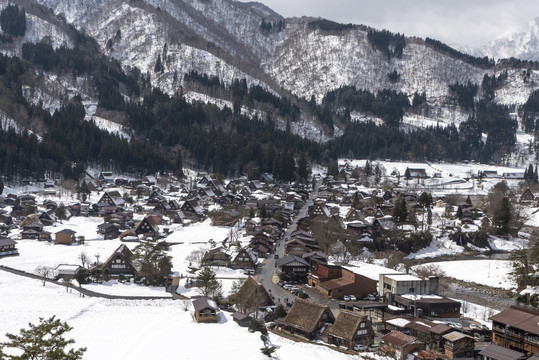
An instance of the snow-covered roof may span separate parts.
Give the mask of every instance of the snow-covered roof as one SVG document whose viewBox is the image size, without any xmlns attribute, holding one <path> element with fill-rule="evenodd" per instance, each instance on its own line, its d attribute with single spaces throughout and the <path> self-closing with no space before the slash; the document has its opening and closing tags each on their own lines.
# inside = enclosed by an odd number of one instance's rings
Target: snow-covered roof
<svg viewBox="0 0 539 360">
<path fill-rule="evenodd" d="M 387 273 L 386 278 L 397 281 L 421 281 L 421 279 L 415 276 L 408 274 L 399 273 L 396 273 L 392 274 L 388 274 Z"/>
<path fill-rule="evenodd" d="M 377 281 L 379 280 L 379 274 L 403 274 L 402 272 L 377 265 L 358 261 L 354 261 L 347 266 L 343 266 L 343 268 L 352 272 L 356 274 L 362 275 L 370 279 Z"/>
<path fill-rule="evenodd" d="M 386 323 L 388 323 L 397 327 L 401 327 L 399 328 L 405 327 L 408 323 L 409 325 L 410 321 L 406 319 L 402 318 L 392 318 L 394 319 L 387 320 Z"/>
</svg>

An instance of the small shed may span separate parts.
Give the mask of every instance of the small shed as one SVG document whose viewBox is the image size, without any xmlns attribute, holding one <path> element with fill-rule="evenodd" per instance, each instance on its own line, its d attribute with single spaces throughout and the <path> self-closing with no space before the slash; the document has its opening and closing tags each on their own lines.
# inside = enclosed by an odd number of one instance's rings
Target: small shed
<svg viewBox="0 0 539 360">
<path fill-rule="evenodd" d="M 64 264 L 59 264 L 55 269 L 57 274 L 56 275 L 56 279 L 70 280 L 75 278 L 76 274 L 81 268 L 82 267 L 78 265 Z"/>
<path fill-rule="evenodd" d="M 252 317 L 241 312 L 236 312 L 231 315 L 233 319 L 239 326 L 244 327 L 248 327 L 252 318 Z"/>
<path fill-rule="evenodd" d="M 76 232 L 70 229 L 65 229 L 55 233 L 55 244 L 60 244 L 71 245 L 75 240 L 75 236 Z"/>
<path fill-rule="evenodd" d="M 219 309 L 217 305 L 214 301 L 209 299 L 205 297 L 201 297 L 192 301 L 194 309 L 195 320 L 199 323 L 203 322 L 206 323 L 218 323 L 218 313 Z"/>
</svg>

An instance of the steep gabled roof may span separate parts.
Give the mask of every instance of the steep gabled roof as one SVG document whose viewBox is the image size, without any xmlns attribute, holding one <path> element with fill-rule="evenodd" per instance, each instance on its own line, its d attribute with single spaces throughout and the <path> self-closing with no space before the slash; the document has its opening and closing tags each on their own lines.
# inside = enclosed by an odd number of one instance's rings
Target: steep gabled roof
<svg viewBox="0 0 539 360">
<path fill-rule="evenodd" d="M 292 326 L 305 332 L 310 333 L 316 330 L 317 325 L 321 321 L 324 314 L 327 314 L 329 322 L 333 322 L 334 318 L 329 307 L 300 298 L 296 298 L 284 321 L 287 325 Z"/>
<path fill-rule="evenodd" d="M 347 312 L 341 311 L 337 317 L 334 324 L 329 332 L 329 336 L 330 335 L 351 341 L 354 337 L 362 321 L 367 319 L 363 316 Z"/>
<path fill-rule="evenodd" d="M 253 277 L 249 276 L 244 283 L 238 292 L 234 296 L 236 302 L 246 308 L 256 307 L 269 305 L 273 304 L 270 296 L 262 284 L 256 281 Z"/>
<path fill-rule="evenodd" d="M 134 271 L 135 269 L 131 261 L 133 254 L 129 248 L 124 244 L 121 244 L 111 255 L 101 266 L 102 269 L 108 268 L 111 264 L 112 261 L 118 256 L 122 258 Z"/>
<path fill-rule="evenodd" d="M 205 297 L 201 297 L 192 301 L 195 311 L 199 311 L 208 308 L 218 311 L 219 309 L 215 301 L 209 299 Z"/>
</svg>

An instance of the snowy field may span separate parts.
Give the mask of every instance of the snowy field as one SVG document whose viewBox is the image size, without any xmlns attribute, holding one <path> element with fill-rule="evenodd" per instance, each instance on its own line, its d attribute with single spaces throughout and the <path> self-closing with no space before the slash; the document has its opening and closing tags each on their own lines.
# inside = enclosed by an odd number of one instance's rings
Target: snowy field
<svg viewBox="0 0 539 360">
<path fill-rule="evenodd" d="M 66 337 L 76 339 L 75 347 L 88 347 L 84 360 L 103 359 L 169 359 L 180 354 L 182 359 L 266 359 L 259 350 L 263 346 L 259 333 L 250 334 L 246 328 L 241 328 L 232 320 L 229 313 L 221 313 L 220 322 L 216 324 L 198 324 L 194 322 L 191 311 L 185 312 L 183 301 L 163 300 L 129 301 L 125 300 L 110 300 L 91 298 L 81 298 L 76 292 L 66 293 L 64 288 L 48 283 L 44 288 L 40 281 L 28 279 L 0 271 L 0 290 L 2 305 L 0 309 L 0 341 L 4 341 L 6 332 L 17 333 L 20 328 L 27 327 L 28 322 L 37 323 L 40 317 L 56 316 L 74 328 Z M 275 355 L 280 359 L 296 359 L 300 353 L 302 358 L 317 359 L 350 359 L 358 357 L 347 356 L 322 346 L 293 342 L 270 333 L 270 340 L 277 349 Z"/>
<path fill-rule="evenodd" d="M 436 196 L 441 196 L 451 194 L 458 194 L 463 196 L 470 195 L 486 195 L 491 188 L 498 183 L 505 180 L 509 187 L 516 187 L 523 179 L 502 178 L 502 174 L 518 174 L 522 175 L 524 172 L 524 165 L 520 168 L 472 163 L 442 163 L 383 161 L 373 161 L 373 164 L 377 162 L 383 166 L 385 170 L 386 176 L 390 177 L 392 181 L 396 181 L 396 174 L 400 174 L 400 187 L 418 191 L 427 191 Z M 431 178 L 425 179 L 415 179 L 405 180 L 404 175 L 406 168 L 415 169 L 425 169 L 426 174 Z M 339 159 L 339 165 L 349 164 L 352 167 L 364 167 L 367 160 Z M 473 176 L 477 177 L 479 171 L 496 171 L 498 175 L 492 178 L 484 178 L 480 181 L 477 179 L 472 179 Z"/>
<path fill-rule="evenodd" d="M 512 270 L 511 261 L 507 260 L 462 260 L 460 261 L 452 261 L 434 262 L 416 266 L 412 269 L 417 269 L 424 266 L 436 266 L 446 274 L 446 276 L 465 281 L 497 288 L 510 289 L 514 289 L 516 285 L 515 281 L 511 278 L 510 274 Z"/>
</svg>

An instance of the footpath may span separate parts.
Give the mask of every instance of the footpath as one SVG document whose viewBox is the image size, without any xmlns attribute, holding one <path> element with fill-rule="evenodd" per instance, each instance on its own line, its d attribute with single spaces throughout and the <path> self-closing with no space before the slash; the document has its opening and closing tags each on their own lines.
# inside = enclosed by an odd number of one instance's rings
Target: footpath
<svg viewBox="0 0 539 360">
<path fill-rule="evenodd" d="M 0 265 L 0 270 L 8 272 L 16 275 L 38 280 L 43 281 L 54 284 L 58 286 L 62 286 L 69 290 L 70 289 L 74 290 L 78 292 L 83 296 L 94 297 L 109 299 L 137 300 L 151 300 L 172 299 L 176 299 L 172 296 L 155 297 L 157 296 L 133 296 L 113 295 L 100 293 L 81 287 L 76 286 L 70 283 L 63 283 L 41 276 L 16 269 L 2 265 Z"/>
</svg>

